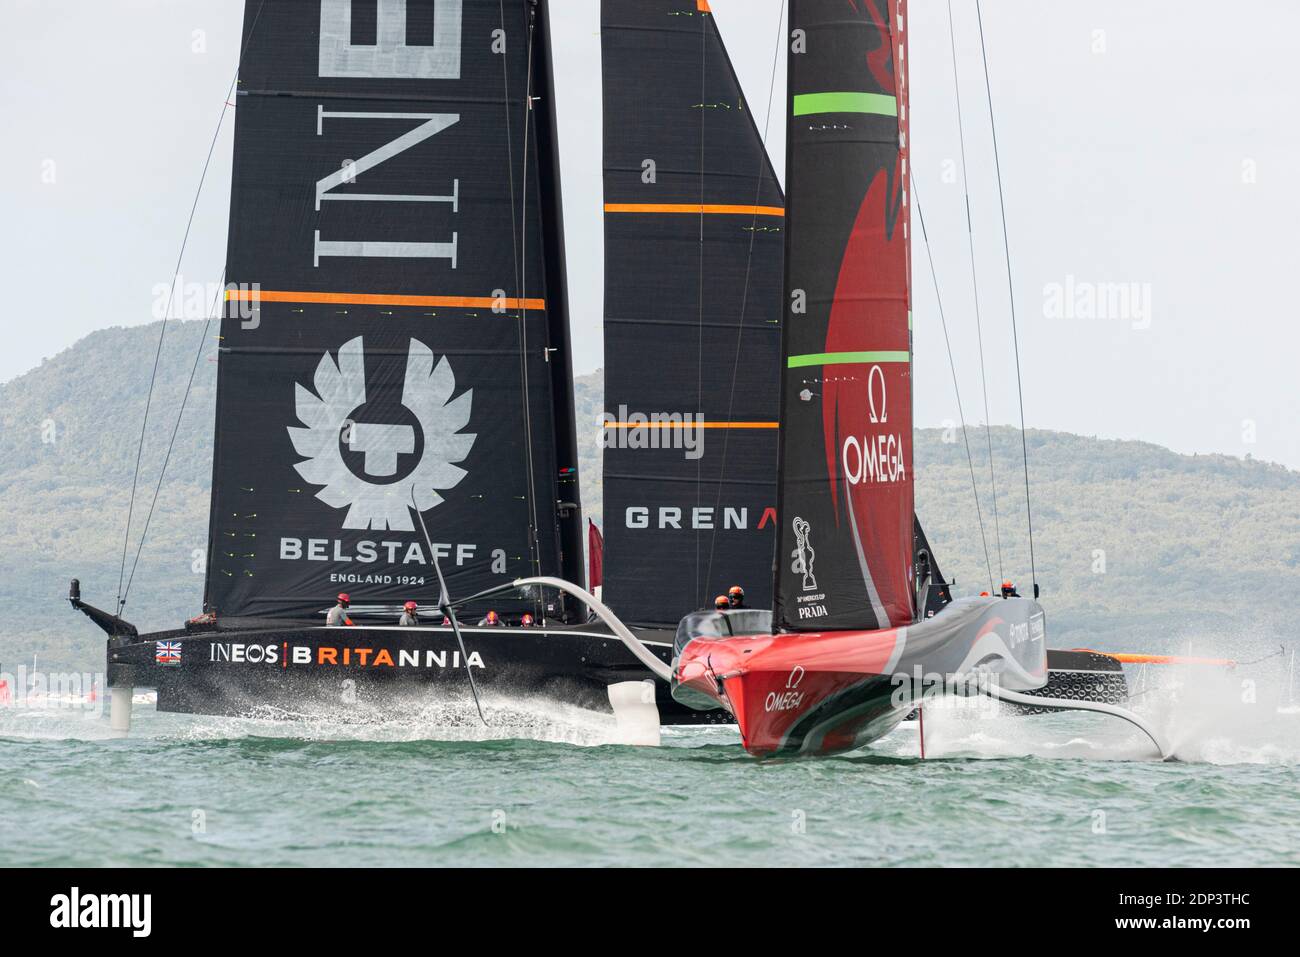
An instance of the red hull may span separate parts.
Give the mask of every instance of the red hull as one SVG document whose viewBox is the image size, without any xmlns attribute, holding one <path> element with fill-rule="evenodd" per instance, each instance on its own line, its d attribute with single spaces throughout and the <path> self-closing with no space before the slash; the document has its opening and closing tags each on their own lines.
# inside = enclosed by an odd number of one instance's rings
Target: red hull
<svg viewBox="0 0 1300 957">
<path fill-rule="evenodd" d="M 1009 690 L 1029 690 L 1044 686 L 1047 676 L 1044 621 L 1041 608 L 1032 600 L 968 599 L 954 604 L 937 617 L 907 627 L 881 630 L 726 637 L 697 637 L 684 644 L 674 665 L 674 698 L 693 707 L 721 705 L 735 716 L 746 750 L 757 756 L 797 754 L 824 755 L 856 749 L 890 732 L 914 707 L 919 695 L 946 682 L 986 678 Z"/>
<path fill-rule="evenodd" d="M 826 754 L 855 749 L 892 729 L 912 707 L 905 689 L 896 696 L 899 684 L 888 677 L 901 649 L 902 639 L 899 630 L 744 637 L 694 641 L 687 646 L 677 666 L 678 683 L 712 697 L 732 712 L 738 723 L 746 751 L 759 756 L 792 753 Z"/>
</svg>

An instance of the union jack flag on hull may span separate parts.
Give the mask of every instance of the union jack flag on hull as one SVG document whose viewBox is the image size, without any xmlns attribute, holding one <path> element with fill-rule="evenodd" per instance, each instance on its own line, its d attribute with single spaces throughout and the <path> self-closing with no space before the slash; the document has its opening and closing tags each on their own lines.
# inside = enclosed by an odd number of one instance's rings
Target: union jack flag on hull
<svg viewBox="0 0 1300 957">
<path fill-rule="evenodd" d="M 156 663 L 162 665 L 181 665 L 182 643 L 178 641 L 156 641 L 155 659 Z"/>
</svg>

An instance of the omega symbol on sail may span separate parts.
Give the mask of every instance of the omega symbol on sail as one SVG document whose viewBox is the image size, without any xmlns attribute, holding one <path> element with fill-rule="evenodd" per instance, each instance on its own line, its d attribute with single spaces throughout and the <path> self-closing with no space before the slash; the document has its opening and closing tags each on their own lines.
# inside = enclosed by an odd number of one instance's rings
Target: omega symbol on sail
<svg viewBox="0 0 1300 957">
<path fill-rule="evenodd" d="M 884 373 L 879 365 L 873 365 L 870 372 L 868 382 L 869 420 L 872 424 L 880 424 L 887 423 L 887 391 Z M 877 405 L 877 382 L 879 382 L 879 405 Z"/>
<path fill-rule="evenodd" d="M 343 529 L 413 531 L 412 502 L 423 513 L 444 501 L 439 493 L 457 486 L 468 473 L 456 465 L 467 457 L 478 436 L 460 431 L 470 423 L 472 389 L 454 398 L 455 377 L 445 356 L 435 366 L 433 352 L 419 340 L 410 340 L 401 404 L 417 422 L 423 441 L 423 452 L 414 470 L 397 480 L 399 457 L 416 452 L 416 427 L 410 424 L 353 422 L 351 417 L 368 402 L 363 338 L 357 337 L 339 348 L 337 362 L 328 352 L 322 357 L 314 375 L 315 394 L 299 383 L 296 387 L 296 412 L 304 428 L 288 428 L 296 452 L 307 459 L 294 467 L 306 482 L 322 487 L 316 497 L 334 509 L 347 509 Z M 360 454 L 361 470 L 367 477 L 389 481 L 371 482 L 357 475 L 344 459 L 343 447 Z"/>
</svg>

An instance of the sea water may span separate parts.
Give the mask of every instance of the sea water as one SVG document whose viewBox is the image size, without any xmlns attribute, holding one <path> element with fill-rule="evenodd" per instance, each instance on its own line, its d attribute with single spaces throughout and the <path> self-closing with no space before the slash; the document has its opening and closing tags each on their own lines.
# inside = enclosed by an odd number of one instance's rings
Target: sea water
<svg viewBox="0 0 1300 957">
<path fill-rule="evenodd" d="M 966 701 L 934 703 L 924 709 L 925 759 L 920 756 L 920 724 L 911 721 L 865 750 L 830 759 L 762 761 L 744 755 L 735 728 L 666 728 L 662 748 L 618 747 L 613 718 L 533 701 L 488 700 L 486 728 L 470 703 L 377 710 L 358 705 L 340 713 L 230 719 L 161 714 L 149 703 L 137 703 L 130 737 L 114 738 L 98 709 L 43 703 L 0 709 L 0 865 L 299 865 L 356 867 L 394 865 L 1114 865 L 1300 865 L 1300 714 L 1283 688 L 1220 669 L 1163 670 L 1158 681 L 1134 681 L 1134 706 L 1168 739 L 1178 760 L 1161 763 L 1140 730 L 1113 719 L 1084 713 L 1018 718 Z"/>
</svg>

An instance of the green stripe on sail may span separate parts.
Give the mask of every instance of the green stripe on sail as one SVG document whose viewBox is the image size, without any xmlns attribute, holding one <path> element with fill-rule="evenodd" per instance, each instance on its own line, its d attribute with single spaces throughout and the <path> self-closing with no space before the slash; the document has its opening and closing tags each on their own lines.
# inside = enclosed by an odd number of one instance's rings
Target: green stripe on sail
<svg viewBox="0 0 1300 957">
<path fill-rule="evenodd" d="M 816 114 L 853 113 L 897 116 L 897 102 L 895 97 L 883 94 L 851 92 L 827 92 L 823 93 L 802 94 L 794 96 L 793 115 L 797 117 Z"/>
<path fill-rule="evenodd" d="M 906 351 L 868 351 L 866 352 L 846 352 L 811 354 L 788 357 L 788 368 L 798 368 L 829 365 L 850 364 L 910 363 L 910 353 Z"/>
</svg>

